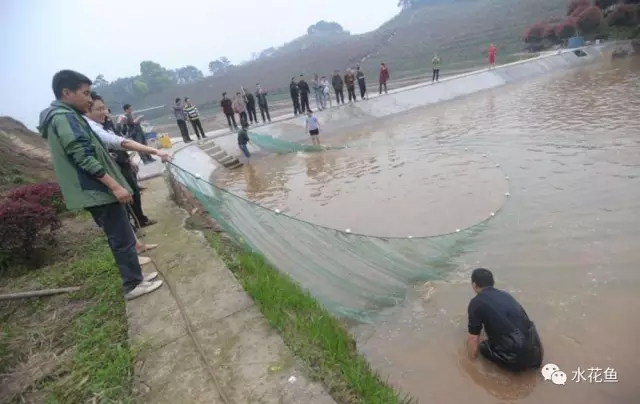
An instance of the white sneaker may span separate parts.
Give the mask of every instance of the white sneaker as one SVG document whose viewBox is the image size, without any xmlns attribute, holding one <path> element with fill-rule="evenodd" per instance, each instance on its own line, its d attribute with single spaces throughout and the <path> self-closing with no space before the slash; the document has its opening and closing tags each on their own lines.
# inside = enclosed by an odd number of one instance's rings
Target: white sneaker
<svg viewBox="0 0 640 404">
<path fill-rule="evenodd" d="M 140 256 L 138 257 L 139 261 L 139 265 L 142 266 L 151 263 L 151 258 L 147 257 Z"/>
<path fill-rule="evenodd" d="M 155 279 L 158 275 L 158 272 L 153 272 L 149 273 L 143 273 L 143 281 L 146 282 L 150 282 Z"/>
<path fill-rule="evenodd" d="M 163 280 L 159 280 L 150 282 L 142 281 L 138 286 L 131 291 L 125 294 L 125 300 L 132 300 L 143 295 L 148 294 L 160 288 L 163 284 Z"/>
</svg>

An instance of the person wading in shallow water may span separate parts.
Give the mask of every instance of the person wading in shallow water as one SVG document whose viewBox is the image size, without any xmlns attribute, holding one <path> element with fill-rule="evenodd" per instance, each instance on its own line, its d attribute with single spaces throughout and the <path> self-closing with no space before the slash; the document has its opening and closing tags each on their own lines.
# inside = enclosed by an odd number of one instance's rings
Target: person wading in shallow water
<svg viewBox="0 0 640 404">
<path fill-rule="evenodd" d="M 522 306 L 508 293 L 495 288 L 493 274 L 488 269 L 478 268 L 473 271 L 471 277 L 472 287 L 476 295 L 470 302 L 468 306 L 468 333 L 467 347 L 470 358 L 476 359 L 479 353 L 485 358 L 506 370 L 517 372 L 540 367 L 542 363 L 544 353 L 542 344 L 534 324 L 529 318 Z M 488 339 L 480 342 L 480 335 L 483 328 Z"/>
</svg>

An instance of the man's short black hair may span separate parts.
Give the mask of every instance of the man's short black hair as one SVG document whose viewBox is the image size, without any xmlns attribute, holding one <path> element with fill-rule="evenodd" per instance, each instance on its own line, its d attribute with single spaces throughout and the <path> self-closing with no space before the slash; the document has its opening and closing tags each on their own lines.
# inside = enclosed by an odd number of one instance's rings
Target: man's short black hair
<svg viewBox="0 0 640 404">
<path fill-rule="evenodd" d="M 175 101 L 175 103 L 177 103 L 181 101 L 181 99 L 180 98 L 176 98 Z"/>
<path fill-rule="evenodd" d="M 227 95 L 226 91 L 225 93 L 224 91 L 222 94 L 223 97 Z"/>
<path fill-rule="evenodd" d="M 92 101 L 96 101 L 98 100 L 104 102 L 103 98 L 98 94 L 94 91 L 92 92 L 91 93 L 91 97 Z"/>
<path fill-rule="evenodd" d="M 129 109 L 131 108 L 131 104 L 124 104 L 123 109 L 125 112 Z"/>
<path fill-rule="evenodd" d="M 189 97 L 185 97 L 184 100 L 186 102 L 187 102 L 191 99 Z"/>
<path fill-rule="evenodd" d="M 478 268 L 473 270 L 471 277 L 471 281 L 481 288 L 490 287 L 494 287 L 494 280 L 492 272 L 490 270 L 483 268 Z"/>
<path fill-rule="evenodd" d="M 61 99 L 65 88 L 71 91 L 75 92 L 84 84 L 91 86 L 93 82 L 88 77 L 80 73 L 70 70 L 61 70 L 54 75 L 52 81 L 52 89 L 56 99 Z"/>
</svg>

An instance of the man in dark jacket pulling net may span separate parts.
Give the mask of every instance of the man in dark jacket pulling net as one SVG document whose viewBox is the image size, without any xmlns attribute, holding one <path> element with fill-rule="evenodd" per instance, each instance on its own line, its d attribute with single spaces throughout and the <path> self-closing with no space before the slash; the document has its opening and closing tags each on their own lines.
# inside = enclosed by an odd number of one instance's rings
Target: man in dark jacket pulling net
<svg viewBox="0 0 640 404">
<path fill-rule="evenodd" d="M 40 114 L 39 130 L 43 138 L 47 140 L 56 177 L 69 210 L 87 209 L 107 236 L 108 242 L 120 272 L 125 298 L 130 299 L 155 291 L 162 285 L 162 281 L 153 281 L 153 277 L 145 279 L 141 269 L 136 248 L 136 238 L 128 217 L 126 205 L 132 203 L 132 190 L 116 164 L 108 153 L 102 141 L 98 138 L 82 115 L 88 112 L 92 103 L 90 92 L 92 81 L 85 76 L 72 70 L 62 70 L 53 76 L 52 87 L 56 99 L 51 106 Z"/>
<path fill-rule="evenodd" d="M 522 306 L 507 292 L 494 288 L 493 274 L 489 270 L 482 268 L 474 269 L 471 277 L 473 289 L 477 294 L 470 302 L 468 308 L 468 330 L 469 334 L 467 346 L 470 357 L 476 358 L 479 353 L 490 361 L 507 370 L 517 372 L 540 367 L 543 359 L 543 347 L 534 324 L 529 318 Z M 480 342 L 480 335 L 483 328 L 488 339 Z"/>
</svg>

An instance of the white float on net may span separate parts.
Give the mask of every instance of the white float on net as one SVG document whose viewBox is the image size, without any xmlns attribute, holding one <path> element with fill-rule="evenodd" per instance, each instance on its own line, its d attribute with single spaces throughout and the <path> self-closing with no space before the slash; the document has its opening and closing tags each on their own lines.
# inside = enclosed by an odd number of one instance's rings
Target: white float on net
<svg viewBox="0 0 640 404">
<path fill-rule="evenodd" d="M 278 209 L 275 209 L 275 213 L 279 214 L 282 212 Z"/>
<path fill-rule="evenodd" d="M 347 233 L 351 233 L 351 229 L 348 228 L 344 231 Z"/>
<path fill-rule="evenodd" d="M 200 179 L 201 177 L 202 176 L 198 173 L 195 174 L 196 178 Z"/>
</svg>

